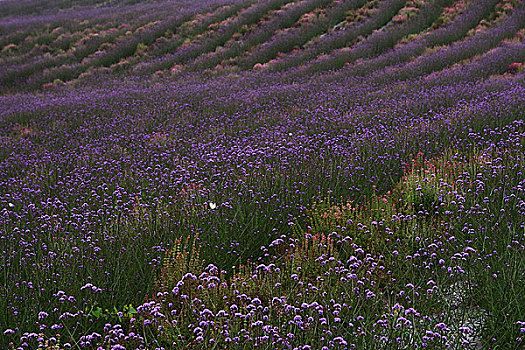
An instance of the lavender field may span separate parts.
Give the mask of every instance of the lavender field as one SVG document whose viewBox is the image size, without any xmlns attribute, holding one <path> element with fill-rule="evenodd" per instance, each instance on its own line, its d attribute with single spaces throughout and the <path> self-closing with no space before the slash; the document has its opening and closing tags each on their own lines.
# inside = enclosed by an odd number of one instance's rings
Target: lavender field
<svg viewBox="0 0 525 350">
<path fill-rule="evenodd" d="M 521 0 L 66 0 L 3 0 L 0 9 L 0 349 L 182 349 L 525 349 L 525 3 Z"/>
</svg>

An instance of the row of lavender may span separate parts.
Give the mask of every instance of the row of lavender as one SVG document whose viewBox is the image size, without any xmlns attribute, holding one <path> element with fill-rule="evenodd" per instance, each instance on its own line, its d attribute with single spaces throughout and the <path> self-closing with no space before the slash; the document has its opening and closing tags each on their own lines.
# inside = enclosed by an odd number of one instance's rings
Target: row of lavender
<svg viewBox="0 0 525 350">
<path fill-rule="evenodd" d="M 428 50 L 426 43 L 430 42 L 440 44 L 452 35 L 448 27 L 437 30 L 420 40 L 410 42 L 380 56 L 363 60 L 344 69 L 346 75 L 353 77 L 353 84 L 384 84 L 418 77 L 422 77 L 449 67 L 456 65 L 453 70 L 459 70 L 465 67 L 468 71 L 472 65 L 479 65 L 479 61 L 484 62 L 480 65 L 485 66 L 485 71 L 477 71 L 486 77 L 492 74 L 500 74 L 505 72 L 513 62 L 522 62 L 525 54 L 523 45 L 525 18 L 525 8 L 517 7 L 512 14 L 489 29 L 478 32 L 471 36 L 440 49 Z M 290 76 L 304 75 L 310 70 L 326 70 L 324 62 L 320 67 L 313 62 L 309 67 L 292 71 Z M 354 60 L 365 51 L 347 51 L 343 60 Z M 325 61 L 332 64 L 339 60 L 337 56 L 325 57 Z M 340 76 L 344 78 L 344 74 L 334 76 L 328 75 L 329 80 Z M 505 39 L 517 39 L 513 42 L 505 42 Z M 450 29 L 457 29 L 454 21 Z M 442 79 L 442 75 L 438 75 L 438 80 Z"/>
<path fill-rule="evenodd" d="M 200 41 L 183 49 L 192 57 L 197 57 L 195 61 L 185 59 L 176 59 L 181 53 L 170 54 L 154 60 L 159 63 L 151 66 L 148 60 L 142 63 L 138 72 L 153 71 L 158 68 L 165 68 L 177 64 L 188 64 L 182 70 L 200 70 L 214 67 L 219 63 L 245 69 L 249 69 L 262 63 L 264 68 L 270 62 L 269 69 L 278 71 L 298 65 L 307 65 L 296 70 L 292 70 L 292 74 L 309 75 L 318 71 L 339 68 L 346 64 L 351 64 L 360 59 L 377 56 L 395 46 L 395 51 L 377 60 L 382 66 L 375 66 L 367 72 L 404 60 L 412 59 L 422 53 L 426 49 L 451 44 L 461 39 L 484 19 L 490 15 L 494 26 L 501 19 L 501 9 L 495 9 L 495 5 L 502 5 L 495 1 L 478 2 L 470 4 L 466 10 L 449 24 L 432 30 L 407 44 L 396 46 L 399 41 L 433 26 L 441 14 L 444 7 L 452 2 L 437 2 L 429 3 L 422 7 L 416 16 L 396 25 L 391 24 L 353 44 L 359 35 L 366 35 L 392 17 L 402 4 L 398 2 L 385 2 L 368 20 L 356 23 L 341 30 L 335 30 L 312 41 L 316 36 L 332 27 L 345 16 L 345 11 L 362 6 L 360 2 L 343 2 L 329 10 L 326 16 L 305 25 L 276 34 L 269 38 L 267 42 L 250 48 L 255 43 L 268 38 L 270 30 L 263 26 L 258 31 L 246 35 L 238 40 L 231 41 L 216 52 L 207 53 L 208 49 L 202 50 Z M 519 7 L 513 12 L 514 24 L 508 22 L 492 40 L 490 45 L 476 44 L 477 53 L 481 53 L 505 38 L 511 36 L 523 26 L 515 21 L 522 17 L 519 8 L 522 6 L 518 3 L 506 8 Z M 321 54 L 346 46 L 350 47 L 316 59 Z M 469 49 L 462 59 L 470 58 L 476 53 Z M 485 33 L 476 35 L 490 37 L 493 33 L 488 28 Z M 276 59 L 274 57 L 290 51 L 289 55 Z M 307 43 L 308 47 L 298 50 L 292 50 Z M 294 7 L 284 13 L 293 13 Z M 275 22 L 282 24 L 279 17 Z M 505 31 L 505 37 L 500 35 Z"/>
<path fill-rule="evenodd" d="M 364 59 L 351 67 L 347 67 L 347 74 L 354 76 L 369 76 L 373 73 L 379 72 L 386 67 L 401 66 L 406 62 L 410 64 L 410 60 L 424 60 L 420 57 L 427 49 L 426 60 L 430 60 L 432 56 L 446 55 L 455 51 L 462 45 L 466 45 L 472 47 L 462 56 L 472 58 L 476 54 L 496 45 L 505 37 L 510 37 L 523 26 L 518 22 L 523 14 L 517 11 L 511 19 L 507 19 L 504 23 L 500 23 L 494 28 L 476 33 L 473 37 L 464 39 L 454 44 L 463 35 L 483 18 L 494 4 L 493 1 L 472 3 L 464 14 L 448 25 L 430 33 L 424 37 L 396 47 L 380 56 Z M 349 63 L 364 56 L 356 51 L 348 56 L 345 60 Z M 454 43 L 450 48 L 443 48 L 436 53 L 429 52 L 428 48 Z M 446 63 L 449 65 L 460 62 L 461 58 Z M 491 37 L 495 36 L 486 44 L 487 39 Z M 435 70 L 442 69 L 436 65 Z M 430 63 L 426 67 L 433 67 Z M 418 63 L 411 63 L 412 66 Z"/>
<path fill-rule="evenodd" d="M 353 42 L 360 35 L 365 35 L 378 28 L 392 18 L 403 2 L 384 2 L 370 19 L 339 30 L 334 30 L 311 43 L 311 39 L 341 24 L 349 10 L 357 10 L 366 3 L 358 1 L 344 1 L 333 4 L 324 15 L 296 28 L 276 34 L 276 30 L 289 27 L 302 15 L 313 9 L 332 5 L 329 1 L 301 1 L 278 12 L 268 24 L 261 23 L 254 32 L 248 32 L 238 40 L 231 40 L 234 35 L 245 26 L 255 25 L 263 16 L 290 2 L 255 3 L 246 1 L 223 7 L 192 22 L 193 15 L 205 8 L 185 6 L 185 13 L 176 12 L 175 16 L 161 6 L 146 4 L 122 11 L 110 21 L 135 22 L 135 33 L 130 37 L 122 37 L 134 26 L 123 25 L 103 31 L 102 35 L 93 35 L 79 45 L 73 43 L 79 38 L 74 35 L 62 35 L 64 31 L 70 31 L 79 26 L 79 21 L 65 20 L 73 11 L 58 15 L 52 23 L 66 22 L 70 23 L 34 39 L 48 50 L 65 53 L 45 55 L 41 48 L 32 50 L 22 55 L 11 55 L 4 59 L 7 68 L 1 76 L 3 84 L 10 89 L 17 87 L 35 89 L 46 83 L 75 79 L 96 67 L 113 66 L 116 71 L 133 67 L 136 74 L 152 73 L 160 69 L 171 69 L 174 65 L 189 63 L 188 69 L 195 70 L 210 68 L 229 59 L 234 60 L 229 63 L 244 69 L 253 67 L 256 63 L 265 63 L 283 53 L 310 43 L 308 47 L 275 62 L 270 68 L 281 70 Z M 393 46 L 400 39 L 424 29 L 437 19 L 444 6 L 452 2 L 429 2 L 422 7 L 417 16 L 410 19 L 405 24 L 391 25 L 360 42 L 348 52 L 343 52 L 328 60 L 315 61 L 309 66 L 315 70 L 340 67 L 344 63 L 371 55 L 376 55 Z M 454 25 L 447 26 L 447 33 L 458 32 L 450 38 L 442 29 L 425 41 L 432 45 L 432 38 L 441 37 L 441 44 L 449 43 L 461 37 L 464 32 L 490 12 L 493 2 L 482 5 L 481 13 L 474 4 L 465 12 L 469 15 L 457 19 Z M 27 40 L 28 28 L 53 18 L 48 15 L 40 15 L 28 24 L 23 24 L 26 19 L 4 19 L 4 29 L 10 33 L 17 25 L 24 29 L 3 38 L 8 52 L 23 39 Z M 96 10 L 77 11 L 88 19 L 91 26 L 109 22 L 107 18 L 92 19 Z M 177 33 L 166 40 L 157 40 L 171 31 Z M 225 20 L 213 31 L 206 32 L 213 24 Z M 24 47 L 28 50 L 35 44 L 30 39 Z M 132 58 L 145 49 L 146 57 Z M 151 15 L 132 17 L 144 10 Z M 208 8 L 218 7 L 222 2 L 209 4 Z M 148 24 L 147 28 L 138 28 L 140 24 Z M 210 52 L 218 47 L 222 49 L 215 53 Z M 188 23 L 192 23 L 189 30 L 185 27 Z M 190 45 L 185 44 L 190 38 Z"/>
<path fill-rule="evenodd" d="M 211 39 L 199 40 L 173 53 L 140 62 L 137 73 L 153 72 L 159 69 L 167 69 L 174 65 L 187 65 L 178 69 L 197 71 L 213 68 L 217 65 L 227 65 L 243 69 L 250 69 L 255 66 L 271 62 L 269 69 L 280 70 L 301 64 L 307 64 L 306 74 L 325 69 L 336 69 L 359 58 L 375 56 L 393 47 L 401 40 L 434 25 L 442 13 L 444 7 L 454 2 L 430 2 L 423 5 L 416 16 L 398 24 L 389 24 L 377 32 L 354 44 L 359 35 L 367 35 L 391 19 L 404 3 L 400 2 L 385 2 L 366 20 L 340 30 L 332 30 L 340 25 L 350 11 L 364 7 L 364 3 L 356 1 L 343 1 L 327 9 L 325 15 L 297 27 L 274 33 L 275 28 L 286 28 L 296 16 L 313 4 L 306 2 L 290 7 L 282 12 L 282 16 L 276 16 L 269 26 L 262 25 L 254 32 L 249 32 L 237 39 L 226 42 L 225 46 L 221 46 L 224 39 L 219 42 L 217 52 L 210 52 L 217 44 L 213 34 Z M 423 48 L 449 44 L 461 38 L 484 18 L 501 12 L 494 9 L 495 1 L 471 4 L 460 17 L 454 19 L 453 23 L 425 34 L 421 40 Z M 332 57 L 324 58 L 308 63 L 320 55 L 345 46 L 350 46 L 350 50 L 338 52 Z M 219 38 L 230 38 L 234 36 L 231 31 L 225 31 Z M 291 51 L 285 58 L 275 58 Z M 325 31 L 331 31 L 319 37 Z"/>
<path fill-rule="evenodd" d="M 2 40 L 2 53 L 8 53 L 1 61 L 5 68 L 0 75 L 1 82 L 5 89 L 13 90 L 22 83 L 25 88 L 34 89 L 58 79 L 65 81 L 74 79 L 92 67 L 107 66 L 114 64 L 134 54 L 140 45 L 149 45 L 168 31 L 176 29 L 199 14 L 225 4 L 225 1 L 201 2 L 187 2 L 180 3 L 143 3 L 120 8 L 118 13 L 106 7 L 86 8 L 74 8 L 58 13 L 39 13 L 33 16 L 17 16 L 3 17 L 1 22 Z M 226 12 L 226 16 L 232 13 Z"/>
<path fill-rule="evenodd" d="M 219 64 L 224 60 L 237 57 L 245 51 L 254 46 L 265 43 L 276 31 L 291 27 L 306 13 L 308 13 L 318 8 L 322 8 L 330 4 L 332 1 L 322 0 L 308 0 L 295 3 L 283 10 L 275 14 L 268 22 L 258 26 L 256 30 L 247 32 L 244 37 L 234 41 L 229 41 L 217 52 L 211 52 L 207 54 L 201 55 L 192 63 L 192 69 L 197 71 L 208 68 L 214 67 Z"/>
<path fill-rule="evenodd" d="M 167 69 L 175 65 L 186 65 L 185 69 L 197 71 L 212 68 L 227 61 L 231 64 L 242 69 L 251 69 L 254 65 L 267 62 L 272 59 L 297 47 L 301 47 L 311 40 L 338 25 L 346 18 L 347 13 L 360 8 L 366 4 L 362 1 L 344 1 L 329 3 L 330 6 L 324 9 L 325 2 L 300 1 L 296 6 L 292 6 L 284 10 L 281 17 L 277 15 L 269 28 L 263 24 L 258 27 L 255 32 L 245 34 L 238 39 L 232 40 L 234 33 L 239 27 L 238 22 L 244 23 L 242 14 L 233 23 L 229 23 L 216 33 L 210 33 L 209 37 L 197 40 L 191 44 L 171 53 L 142 62 L 137 72 L 153 72 L 160 69 Z M 320 6 L 325 10 L 324 14 L 309 20 L 296 27 L 288 28 L 295 18 L 314 6 Z M 386 17 L 393 16 L 395 12 L 386 6 L 379 11 Z M 219 46 L 218 52 L 211 52 Z M 257 9 L 262 6 L 253 6 Z M 257 23 L 252 20 L 248 23 Z M 285 30 L 275 31 L 280 28 Z"/>
<path fill-rule="evenodd" d="M 488 1 L 481 4 L 477 3 L 472 4 L 464 14 L 448 25 L 435 30 L 423 36 L 419 40 L 415 40 L 403 45 L 395 46 L 394 51 L 384 52 L 394 46 L 398 40 L 410 33 L 415 32 L 416 28 L 423 23 L 423 19 L 427 20 L 430 16 L 422 10 L 421 17 L 416 17 L 402 29 L 393 27 L 388 30 L 375 33 L 347 50 L 335 52 L 334 54 L 322 57 L 309 63 L 304 67 L 299 68 L 299 74 L 311 74 L 317 71 L 336 69 L 360 59 L 374 57 L 381 53 L 386 52 L 374 60 L 360 65 L 366 69 L 369 74 L 375 73 L 375 71 L 387 66 L 419 58 L 425 53 L 425 49 L 447 45 L 442 51 L 452 51 L 463 42 L 472 42 L 478 39 L 478 41 L 472 44 L 477 51 L 471 49 L 464 52 L 462 59 L 470 58 L 476 54 L 485 52 L 490 47 L 507 37 L 511 37 L 523 27 L 523 8 L 519 7 L 508 17 L 503 21 L 486 30 L 478 32 L 474 38 L 462 38 L 465 34 L 481 20 L 490 13 L 496 3 Z M 488 37 L 492 38 L 490 43 L 485 44 L 480 42 Z M 424 26 L 430 25 L 432 21 L 427 21 Z M 445 61 L 445 67 L 451 64 Z M 368 63 L 372 63 L 368 69 Z"/>
<path fill-rule="evenodd" d="M 147 60 L 141 66 L 150 66 L 147 71 L 152 72 L 158 69 L 165 69 L 177 64 L 188 64 L 187 70 L 200 70 L 214 67 L 225 60 L 231 60 L 230 64 L 243 69 L 251 69 L 254 65 L 265 63 L 277 56 L 309 43 L 311 39 L 317 37 L 341 23 L 347 16 L 348 12 L 361 8 L 367 3 L 362 1 L 344 1 L 336 2 L 326 9 L 325 14 L 310 20 L 295 28 L 287 28 L 295 18 L 305 10 L 324 3 L 309 3 L 308 1 L 291 7 L 283 11 L 283 16 L 277 16 L 273 25 L 269 28 L 263 25 L 258 28 L 255 33 L 249 33 L 236 40 L 231 41 L 217 52 L 209 54 L 210 50 L 222 45 L 223 40 L 232 38 L 233 32 L 227 28 L 234 26 L 233 31 L 237 28 L 235 22 L 226 26 L 223 33 L 219 34 L 220 42 L 213 38 L 217 35 L 211 33 L 211 39 L 198 40 L 191 45 L 178 50 L 174 53 L 155 58 L 151 67 Z M 399 9 L 403 5 L 397 2 L 393 10 L 388 6 L 383 6 L 379 12 L 379 16 L 390 18 L 395 14 L 395 9 Z M 438 16 L 442 8 L 438 3 L 433 9 L 434 15 Z M 428 17 L 428 13 L 423 11 L 418 22 L 423 18 Z M 288 29 L 280 32 L 275 32 L 276 28 Z M 426 20 L 432 22 L 432 17 Z M 191 62 L 196 58 L 196 62 Z"/>
</svg>

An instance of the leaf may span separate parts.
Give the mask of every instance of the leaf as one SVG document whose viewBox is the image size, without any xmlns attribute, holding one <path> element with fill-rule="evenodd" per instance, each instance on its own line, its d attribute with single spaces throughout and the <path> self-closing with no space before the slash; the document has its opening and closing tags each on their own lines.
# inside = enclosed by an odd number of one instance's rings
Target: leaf
<svg viewBox="0 0 525 350">
<path fill-rule="evenodd" d="M 135 309 L 130 303 L 129 308 L 128 314 L 136 314 L 138 313 L 136 309 Z"/>
<path fill-rule="evenodd" d="M 101 317 L 102 313 L 102 309 L 99 307 L 96 308 L 96 309 L 91 312 L 91 315 L 97 318 L 97 319 Z"/>
</svg>

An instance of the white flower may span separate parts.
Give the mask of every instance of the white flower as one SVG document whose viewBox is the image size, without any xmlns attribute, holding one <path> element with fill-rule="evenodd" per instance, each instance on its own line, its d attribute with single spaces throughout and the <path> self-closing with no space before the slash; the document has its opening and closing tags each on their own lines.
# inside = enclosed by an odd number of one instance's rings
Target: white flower
<svg viewBox="0 0 525 350">
<path fill-rule="evenodd" d="M 12 203 L 8 203 L 8 206 L 11 208 L 15 207 L 14 206 L 14 204 Z"/>
<path fill-rule="evenodd" d="M 209 205 L 212 210 L 216 209 L 217 205 L 215 203 L 211 202 L 209 202 Z"/>
</svg>

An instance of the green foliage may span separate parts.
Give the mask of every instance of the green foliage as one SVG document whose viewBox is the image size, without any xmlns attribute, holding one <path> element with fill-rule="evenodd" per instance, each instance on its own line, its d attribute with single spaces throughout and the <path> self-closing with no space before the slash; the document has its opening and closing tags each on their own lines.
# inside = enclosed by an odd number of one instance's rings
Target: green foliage
<svg viewBox="0 0 525 350">
<path fill-rule="evenodd" d="M 103 319 L 107 321 L 111 321 L 115 322 L 118 320 L 119 324 L 127 320 L 128 322 L 132 318 L 137 314 L 137 310 L 131 305 L 133 304 L 128 304 L 123 307 L 122 311 L 120 311 L 114 306 L 112 310 L 104 309 L 100 307 L 92 308 L 90 311 L 88 307 L 86 310 L 89 314 L 91 316 L 97 319 Z"/>
</svg>

